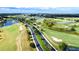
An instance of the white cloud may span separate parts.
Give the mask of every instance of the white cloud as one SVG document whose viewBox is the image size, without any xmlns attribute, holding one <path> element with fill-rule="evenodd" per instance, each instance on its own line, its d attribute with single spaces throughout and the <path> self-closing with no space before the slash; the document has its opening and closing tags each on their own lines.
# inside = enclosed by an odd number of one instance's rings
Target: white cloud
<svg viewBox="0 0 79 59">
<path fill-rule="evenodd" d="M 79 1 L 77 0 L 1 0 L 0 3 L 0 7 L 79 7 Z"/>
</svg>

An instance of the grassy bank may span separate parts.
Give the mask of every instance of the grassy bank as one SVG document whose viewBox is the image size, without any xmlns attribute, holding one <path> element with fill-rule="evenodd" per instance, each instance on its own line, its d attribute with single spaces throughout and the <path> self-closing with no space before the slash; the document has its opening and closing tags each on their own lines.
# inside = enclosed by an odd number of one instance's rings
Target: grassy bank
<svg viewBox="0 0 79 59">
<path fill-rule="evenodd" d="M 2 32 L 0 32 L 0 34 L 2 37 L 2 39 L 0 41 L 0 50 L 3 51 L 1 50 L 6 50 L 11 51 L 12 50 L 16 50 L 16 38 L 19 33 L 18 29 L 19 31 L 19 27 L 15 24 L 14 25 L 8 26 L 6 26 L 2 28 L 0 28 L 0 30 L 2 30 Z"/>
<path fill-rule="evenodd" d="M 37 32 L 36 37 L 40 45 L 43 49 L 45 51 L 49 51 L 49 50 L 45 45 L 42 39 L 38 33 Z"/>
</svg>

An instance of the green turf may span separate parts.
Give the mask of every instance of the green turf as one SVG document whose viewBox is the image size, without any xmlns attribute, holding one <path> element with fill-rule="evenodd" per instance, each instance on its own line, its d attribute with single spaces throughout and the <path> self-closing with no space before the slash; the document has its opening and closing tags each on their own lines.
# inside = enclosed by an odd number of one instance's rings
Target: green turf
<svg viewBox="0 0 79 59">
<path fill-rule="evenodd" d="M 48 51 L 49 50 L 45 45 L 39 34 L 36 34 L 36 37 L 37 39 L 44 51 Z"/>
<path fill-rule="evenodd" d="M 63 40 L 63 42 L 64 42 L 73 46 L 78 47 L 79 47 L 79 36 L 75 35 L 62 32 L 60 32 L 52 30 L 46 28 L 45 30 L 44 30 L 47 35 L 51 38 L 53 36 Z"/>
<path fill-rule="evenodd" d="M 19 33 L 18 29 L 19 30 L 18 28 L 20 28 L 15 24 L 10 26 L 6 26 L 0 29 L 4 30 L 3 31 L 4 36 L 5 35 L 3 40 L 1 41 L 0 42 L 0 50 L 3 51 L 1 50 L 8 51 L 12 51 L 16 50 L 16 40 L 17 36 Z"/>
<path fill-rule="evenodd" d="M 74 28 L 77 30 L 75 31 L 79 33 L 79 27 Z"/>
</svg>

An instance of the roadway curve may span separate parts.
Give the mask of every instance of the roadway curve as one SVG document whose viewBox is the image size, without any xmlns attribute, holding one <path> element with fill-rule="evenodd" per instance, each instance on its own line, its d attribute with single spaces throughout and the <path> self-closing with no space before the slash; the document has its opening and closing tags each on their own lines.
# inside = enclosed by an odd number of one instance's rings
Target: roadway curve
<svg viewBox="0 0 79 59">
<path fill-rule="evenodd" d="M 39 29 L 38 29 L 34 26 L 32 27 L 35 27 L 37 29 L 41 37 L 42 38 L 45 45 L 49 48 L 52 48 L 49 50 L 54 51 L 56 51 L 56 49 L 50 45 L 50 44 L 47 40 L 42 33 L 42 32 L 39 31 Z"/>
<path fill-rule="evenodd" d="M 43 51 L 43 48 L 42 48 L 37 40 L 36 36 L 33 30 L 33 29 L 29 24 L 25 23 L 25 25 L 27 28 L 28 26 L 31 32 L 32 37 L 33 35 L 34 42 L 36 46 L 36 47 L 39 51 Z M 49 44 L 43 34 L 39 31 L 39 33 L 45 44 L 48 48 L 51 48 L 50 51 L 56 51 L 56 49 Z M 38 29 L 37 28 L 37 30 L 38 30 Z"/>
<path fill-rule="evenodd" d="M 39 42 L 38 42 L 34 32 L 30 25 L 29 26 L 26 22 L 25 25 L 25 26 L 29 28 L 31 32 L 31 34 L 34 40 L 34 42 L 36 46 L 37 50 L 42 51 L 43 51 L 43 50 L 40 45 Z"/>
</svg>

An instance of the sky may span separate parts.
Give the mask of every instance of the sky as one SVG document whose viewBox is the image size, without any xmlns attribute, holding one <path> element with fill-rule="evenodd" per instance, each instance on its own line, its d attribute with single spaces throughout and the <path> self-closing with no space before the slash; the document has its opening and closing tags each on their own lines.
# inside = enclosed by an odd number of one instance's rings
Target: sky
<svg viewBox="0 0 79 59">
<path fill-rule="evenodd" d="M 19 7 L 17 8 L 22 7 L 54 7 L 52 8 L 57 7 L 79 7 L 79 0 L 0 0 L 0 7 Z"/>
</svg>

